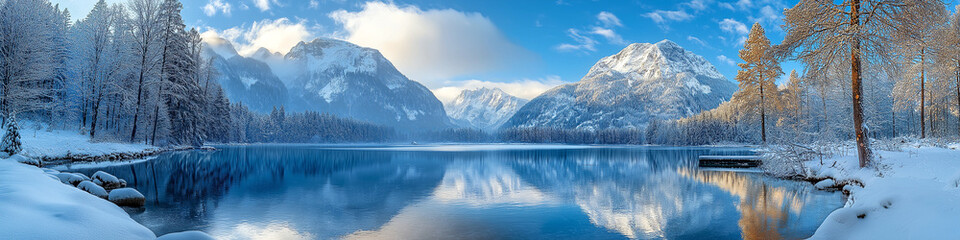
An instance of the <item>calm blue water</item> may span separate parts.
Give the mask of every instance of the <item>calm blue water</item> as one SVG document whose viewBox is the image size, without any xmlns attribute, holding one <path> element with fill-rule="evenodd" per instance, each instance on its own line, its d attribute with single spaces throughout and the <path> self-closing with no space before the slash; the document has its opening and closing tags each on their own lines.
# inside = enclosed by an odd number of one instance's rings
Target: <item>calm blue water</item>
<svg viewBox="0 0 960 240">
<path fill-rule="evenodd" d="M 742 154 L 745 149 L 624 147 L 526 146 L 418 146 L 406 147 L 267 145 L 263 146 L 220 146 L 218 151 L 209 152 L 195 151 L 164 154 L 151 160 L 122 164 L 85 166 L 63 166 L 89 175 L 100 169 L 115 174 L 146 195 L 149 201 L 144 209 L 128 209 L 134 219 L 160 234 L 189 230 L 199 230 L 228 239 L 645 239 L 795 239 L 810 236 L 829 213 L 842 206 L 844 199 L 840 194 L 817 191 L 808 183 L 771 179 L 755 173 L 700 171 L 696 168 L 696 157 L 702 154 Z"/>
</svg>

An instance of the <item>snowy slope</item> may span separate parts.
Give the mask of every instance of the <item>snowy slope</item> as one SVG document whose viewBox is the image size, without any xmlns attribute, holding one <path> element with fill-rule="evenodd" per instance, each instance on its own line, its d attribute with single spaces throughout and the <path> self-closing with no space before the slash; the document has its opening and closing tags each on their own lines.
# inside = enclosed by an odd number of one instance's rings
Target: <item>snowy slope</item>
<svg viewBox="0 0 960 240">
<path fill-rule="evenodd" d="M 7 239 L 156 239 L 154 233 L 136 222 L 122 209 L 114 204 L 71 186 L 52 179 L 39 168 L 14 162 L 8 159 L 0 159 L 0 221 L 0 238 Z"/>
<path fill-rule="evenodd" d="M 273 72 L 270 67 L 266 64 L 257 60 L 237 55 L 228 59 L 218 56 L 213 57 L 213 65 L 218 71 L 218 81 L 223 88 L 228 98 L 233 102 L 240 102 L 248 106 L 251 110 L 263 113 L 266 113 L 272 110 L 274 106 L 286 105 L 289 98 L 286 86 L 280 80 Z"/>
<path fill-rule="evenodd" d="M 481 88 L 474 90 L 464 90 L 457 98 L 450 102 L 445 104 L 446 111 L 452 119 L 461 121 L 466 123 L 470 126 L 488 131 L 496 130 L 524 105 L 529 101 L 510 95 L 498 88 Z"/>
<path fill-rule="evenodd" d="M 308 42 L 301 42 L 285 55 L 285 61 L 299 71 L 294 79 L 288 80 L 290 92 L 295 101 L 289 107 L 294 110 L 308 110 L 332 113 L 341 116 L 396 127 L 402 130 L 416 129 L 425 130 L 445 128 L 451 125 L 440 101 L 426 87 L 405 77 L 385 58 L 376 49 L 364 48 L 345 41 L 321 38 Z"/>
<path fill-rule="evenodd" d="M 206 39 L 205 56 L 214 58 L 214 66 L 220 72 L 219 81 L 231 101 L 244 103 L 253 110 L 263 113 L 269 112 L 275 106 L 285 106 L 287 111 L 315 111 L 403 129 L 428 130 L 446 128 L 453 125 L 444 110 L 441 102 L 424 86 L 407 78 L 375 49 L 365 48 L 344 41 L 320 38 L 309 42 L 300 42 L 285 55 L 262 48 L 247 57 L 236 55 L 236 50 L 224 39 Z"/>
<path fill-rule="evenodd" d="M 715 67 L 702 57 L 688 51 L 667 39 L 655 44 L 641 43 L 632 44 L 617 54 L 602 59 L 592 67 L 588 74 L 580 82 L 558 86 L 540 95 L 518 111 L 503 127 L 550 127 L 588 129 L 633 128 L 644 127 L 651 119 L 673 119 L 691 116 L 704 111 L 712 109 L 730 98 L 737 87 L 717 71 Z"/>
</svg>

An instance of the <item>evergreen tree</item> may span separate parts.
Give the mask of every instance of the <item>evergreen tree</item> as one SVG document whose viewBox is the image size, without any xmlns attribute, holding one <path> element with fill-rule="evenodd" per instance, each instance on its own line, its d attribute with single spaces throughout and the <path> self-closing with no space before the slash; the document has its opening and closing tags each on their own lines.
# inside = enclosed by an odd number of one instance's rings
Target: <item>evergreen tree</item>
<svg viewBox="0 0 960 240">
<path fill-rule="evenodd" d="M 22 149 L 20 140 L 19 127 L 14 116 L 10 116 L 10 117 L 6 119 L 5 133 L 4 134 L 2 140 L 0 140 L 0 152 L 5 153 L 8 157 L 19 153 Z"/>
<path fill-rule="evenodd" d="M 736 78 L 740 86 L 740 90 L 735 94 L 735 98 L 737 98 L 748 107 L 758 109 L 760 117 L 761 139 L 764 144 L 767 140 L 766 122 L 768 102 L 776 101 L 777 97 L 777 88 L 775 84 L 776 79 L 782 74 L 779 62 L 775 59 L 772 50 L 769 39 L 765 36 L 765 32 L 759 23 L 755 23 L 752 28 L 744 45 L 744 49 L 740 50 L 739 57 L 746 62 L 738 64 L 741 69 L 737 73 Z"/>
</svg>

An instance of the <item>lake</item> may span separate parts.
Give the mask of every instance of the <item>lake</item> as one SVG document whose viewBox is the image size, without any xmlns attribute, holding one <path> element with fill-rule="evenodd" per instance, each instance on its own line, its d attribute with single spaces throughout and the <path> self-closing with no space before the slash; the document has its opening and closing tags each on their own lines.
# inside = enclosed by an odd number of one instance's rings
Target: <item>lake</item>
<svg viewBox="0 0 960 240">
<path fill-rule="evenodd" d="M 184 230 L 201 230 L 219 238 L 234 239 L 694 239 L 793 239 L 809 237 L 830 212 L 843 206 L 845 199 L 841 193 L 816 191 L 810 183 L 774 179 L 758 173 L 701 170 L 695 166 L 699 155 L 741 155 L 749 152 L 743 148 L 709 148 L 531 145 L 326 146 L 319 145 L 253 145 L 249 146 L 217 146 L 218 151 L 190 151 L 166 153 L 147 160 L 124 163 L 63 165 L 58 168 L 89 174 L 101 169 L 122 178 L 148 198 L 145 208 L 126 208 L 131 217 L 160 235 Z"/>
</svg>

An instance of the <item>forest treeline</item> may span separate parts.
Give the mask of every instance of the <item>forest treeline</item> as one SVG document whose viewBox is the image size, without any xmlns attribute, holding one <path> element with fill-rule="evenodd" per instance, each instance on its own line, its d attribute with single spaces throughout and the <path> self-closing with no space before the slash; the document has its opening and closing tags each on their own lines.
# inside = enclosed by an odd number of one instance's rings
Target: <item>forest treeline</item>
<svg viewBox="0 0 960 240">
<path fill-rule="evenodd" d="M 74 129 L 98 141 L 140 142 L 157 145 L 200 145 L 206 142 L 354 142 L 381 141 L 392 138 L 394 130 L 357 121 L 311 112 L 292 114 L 256 114 L 239 103 L 230 103 L 217 81 L 218 75 L 210 60 L 203 57 L 203 45 L 197 28 L 186 28 L 181 16 L 182 4 L 177 0 L 131 0 L 125 4 L 108 5 L 104 0 L 96 1 L 90 13 L 77 21 L 72 21 L 70 12 L 45 0 L 0 0 L 0 111 L 3 121 L 14 116 L 48 125 L 52 129 Z"/>
</svg>

